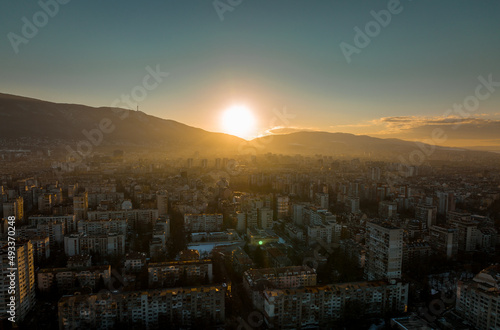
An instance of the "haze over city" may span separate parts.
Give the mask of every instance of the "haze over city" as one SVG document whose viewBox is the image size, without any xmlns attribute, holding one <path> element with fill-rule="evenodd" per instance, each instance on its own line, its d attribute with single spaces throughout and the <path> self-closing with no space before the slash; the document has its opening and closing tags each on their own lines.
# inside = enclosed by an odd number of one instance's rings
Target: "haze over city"
<svg viewBox="0 0 500 330">
<path fill-rule="evenodd" d="M 500 36 L 500 2 L 465 0 L 341 0 L 337 1 L 261 0 L 167 0 L 131 1 L 22 0 L 0 2 L 0 270 L 0 329 L 133 329 L 251 329 L 500 330 Z"/>
</svg>

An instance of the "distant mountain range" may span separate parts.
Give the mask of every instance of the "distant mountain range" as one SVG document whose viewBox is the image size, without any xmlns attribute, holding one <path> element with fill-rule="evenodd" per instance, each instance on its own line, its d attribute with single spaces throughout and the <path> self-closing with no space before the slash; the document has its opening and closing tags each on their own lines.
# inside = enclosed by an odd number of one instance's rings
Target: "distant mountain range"
<svg viewBox="0 0 500 330">
<path fill-rule="evenodd" d="M 394 139 L 385 139 L 342 133 L 312 132 L 301 132 L 263 137 L 248 141 L 226 134 L 210 132 L 174 121 L 151 116 L 139 111 L 105 107 L 98 108 L 81 105 L 56 103 L 0 93 L 0 140 L 4 145 L 42 146 L 63 147 L 68 145 L 75 149 L 79 141 L 93 142 L 95 148 L 108 148 L 128 150 L 128 148 L 161 151 L 174 155 L 185 156 L 197 154 L 201 156 L 229 156 L 237 154 L 263 154 L 267 153 L 315 155 L 316 154 L 351 157 L 370 157 L 374 159 L 392 159 L 396 161 L 402 157 L 407 160 L 412 152 L 414 156 L 421 151 L 427 154 L 425 159 L 442 160 L 460 160 L 481 159 L 500 160 L 500 154 L 483 151 L 475 151 L 444 147 L 418 146 L 413 142 Z"/>
</svg>

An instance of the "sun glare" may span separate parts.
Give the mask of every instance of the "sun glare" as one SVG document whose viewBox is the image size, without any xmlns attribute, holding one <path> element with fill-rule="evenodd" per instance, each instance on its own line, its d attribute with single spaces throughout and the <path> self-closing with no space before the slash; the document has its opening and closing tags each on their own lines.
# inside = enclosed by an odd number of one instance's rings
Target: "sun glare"
<svg viewBox="0 0 500 330">
<path fill-rule="evenodd" d="M 246 106 L 238 105 L 234 105 L 227 109 L 224 113 L 222 117 L 222 125 L 224 132 L 233 135 L 246 139 L 251 138 L 255 131 L 255 118 L 253 114 Z"/>
</svg>

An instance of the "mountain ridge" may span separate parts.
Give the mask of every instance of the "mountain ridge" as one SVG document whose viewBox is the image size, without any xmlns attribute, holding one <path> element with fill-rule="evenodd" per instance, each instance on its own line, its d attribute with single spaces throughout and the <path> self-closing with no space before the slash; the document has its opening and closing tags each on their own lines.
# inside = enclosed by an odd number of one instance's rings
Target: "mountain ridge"
<svg viewBox="0 0 500 330">
<path fill-rule="evenodd" d="M 35 140 L 39 144 L 68 145 L 74 148 L 83 141 L 93 141 L 87 136 L 98 136 L 96 130 L 100 130 L 100 123 L 105 119 L 109 120 L 114 128 L 110 133 L 102 131 L 102 141 L 98 144 L 94 144 L 96 148 L 102 147 L 125 148 L 130 147 L 159 150 L 176 155 L 190 155 L 194 154 L 213 155 L 258 154 L 268 153 L 313 155 L 317 154 L 342 156 L 384 158 L 405 155 L 420 149 L 433 151 L 425 155 L 430 159 L 449 159 L 457 155 L 472 157 L 498 157 L 498 154 L 485 151 L 473 151 L 465 149 L 455 150 L 449 147 L 433 146 L 392 138 L 388 139 L 348 133 L 336 132 L 303 131 L 281 134 L 274 134 L 247 141 L 238 137 L 223 133 L 211 132 L 172 120 L 155 117 L 139 111 L 107 107 L 94 107 L 78 104 L 58 103 L 10 94 L 0 93 L 0 139 L 5 144 L 19 143 L 27 145 Z"/>
</svg>

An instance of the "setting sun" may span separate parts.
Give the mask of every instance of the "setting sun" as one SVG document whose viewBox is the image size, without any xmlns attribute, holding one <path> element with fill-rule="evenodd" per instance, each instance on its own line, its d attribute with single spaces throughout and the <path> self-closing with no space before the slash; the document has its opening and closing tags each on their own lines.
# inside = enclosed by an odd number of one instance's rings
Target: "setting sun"
<svg viewBox="0 0 500 330">
<path fill-rule="evenodd" d="M 246 106 L 238 105 L 232 106 L 223 113 L 222 120 L 222 127 L 224 131 L 229 134 L 237 136 L 246 139 L 252 137 L 255 130 L 255 118 L 253 114 Z"/>
</svg>

